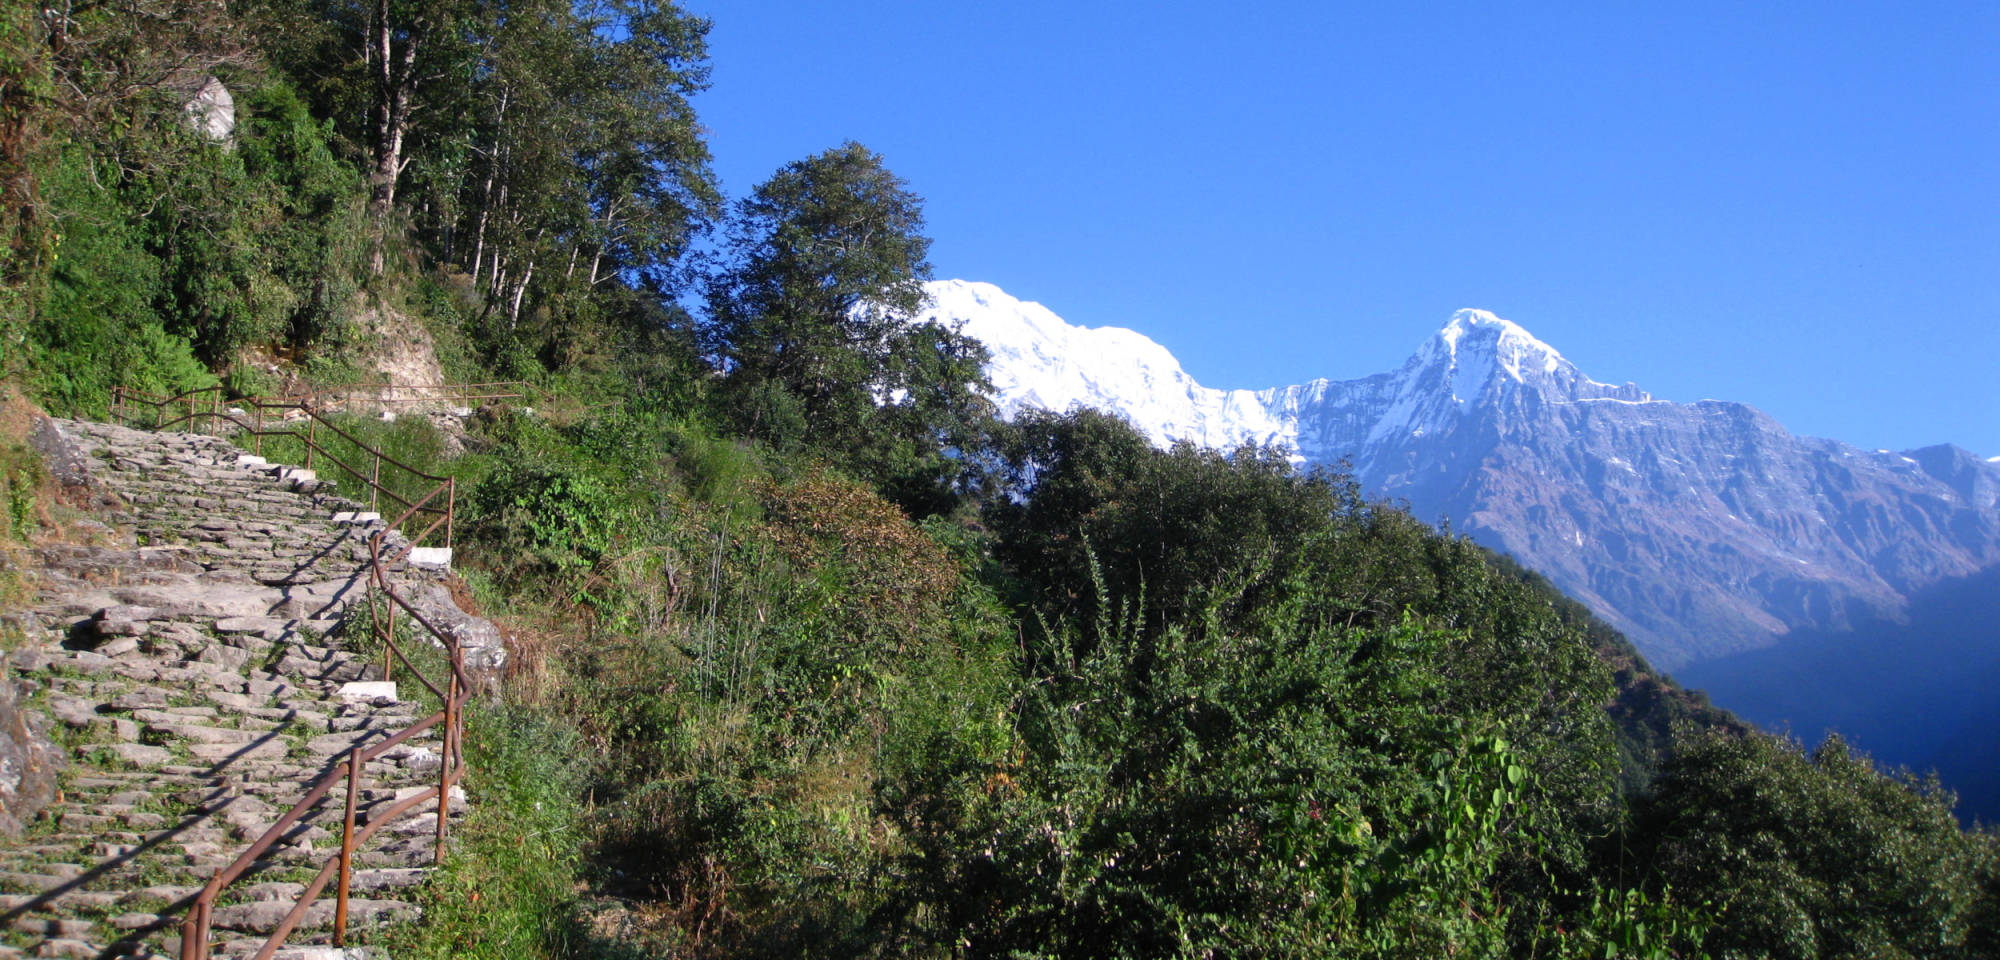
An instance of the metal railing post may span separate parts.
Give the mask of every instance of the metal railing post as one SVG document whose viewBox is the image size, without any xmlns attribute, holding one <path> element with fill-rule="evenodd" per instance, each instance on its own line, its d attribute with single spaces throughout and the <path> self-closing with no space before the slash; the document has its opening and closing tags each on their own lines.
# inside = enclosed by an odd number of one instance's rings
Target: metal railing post
<svg viewBox="0 0 2000 960">
<path fill-rule="evenodd" d="M 356 806 L 363 750 L 358 744 L 351 749 L 344 827 L 341 850 L 333 939 L 335 947 L 344 947 L 348 916 L 356 815 Z"/>
<path fill-rule="evenodd" d="M 379 486 L 379 476 L 382 457 L 378 451 L 374 457 L 370 480 L 370 511 L 378 510 Z"/>
<path fill-rule="evenodd" d="M 454 540 L 455 496 L 455 477 L 447 478 L 447 497 L 445 531 L 445 547 L 452 548 Z"/>
<path fill-rule="evenodd" d="M 384 674 L 383 678 L 386 682 L 391 679 L 392 654 L 395 641 L 394 636 L 396 616 L 396 605 L 392 597 L 387 602 L 387 623 L 384 635 Z M 379 567 L 377 567 L 377 577 L 379 578 Z"/>
<path fill-rule="evenodd" d="M 209 942 L 212 904 L 205 898 L 199 903 L 199 917 L 195 934 L 193 960 L 209 960 Z"/>
<path fill-rule="evenodd" d="M 442 761 L 440 765 L 439 805 L 437 814 L 435 863 L 442 864 L 445 851 L 453 759 L 453 734 L 458 722 L 456 705 L 459 695 L 458 674 L 456 670 L 451 670 L 447 679 L 447 693 L 444 705 L 444 712 Z"/>
<path fill-rule="evenodd" d="M 253 442 L 255 454 L 261 456 L 261 443 L 265 425 L 264 420 L 265 409 L 261 399 L 252 401 L 256 409 L 256 421 L 257 427 Z"/>
<path fill-rule="evenodd" d="M 316 430 L 318 419 L 311 409 L 307 407 L 306 411 L 308 418 L 308 433 L 305 457 L 305 470 L 313 470 L 313 461 L 316 444 Z"/>
</svg>

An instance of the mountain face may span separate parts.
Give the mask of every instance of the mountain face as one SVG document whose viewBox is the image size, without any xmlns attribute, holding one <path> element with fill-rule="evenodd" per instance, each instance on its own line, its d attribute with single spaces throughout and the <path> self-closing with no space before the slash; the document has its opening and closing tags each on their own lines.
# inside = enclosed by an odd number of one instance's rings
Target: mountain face
<svg viewBox="0 0 2000 960">
<path fill-rule="evenodd" d="M 1634 385 L 1597 382 L 1520 326 L 1483 311 L 1459 311 L 1397 370 L 1356 380 L 1323 381 L 1259 391 L 1201 388 L 1163 347 L 1130 330 L 1073 328 L 1040 305 L 1017 300 L 989 284 L 949 281 L 933 283 L 927 319 L 960 324 L 993 352 L 989 368 L 1002 412 L 1091 406 L 1121 413 L 1158 444 L 1182 440 L 1227 449 L 1244 443 L 1281 444 L 1310 464 L 1347 461 L 1369 495 L 1407 501 L 1414 512 L 1512 555 L 1625 631 L 1647 656 L 1668 669 L 1772 645 L 1792 633 L 1818 635 L 1906 620 L 1908 599 L 1919 591 L 2000 565 L 2000 466 L 1948 444 L 1900 453 L 1862 451 L 1838 442 L 1792 435 L 1771 417 L 1747 405 L 1707 400 L 1689 404 L 1656 400 Z"/>
</svg>

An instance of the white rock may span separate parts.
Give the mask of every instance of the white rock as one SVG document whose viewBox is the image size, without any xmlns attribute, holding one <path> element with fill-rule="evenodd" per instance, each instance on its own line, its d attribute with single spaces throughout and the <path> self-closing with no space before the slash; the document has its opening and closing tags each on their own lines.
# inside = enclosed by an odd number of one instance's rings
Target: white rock
<svg viewBox="0 0 2000 960">
<path fill-rule="evenodd" d="M 383 698 L 391 700 L 397 699 L 398 693 L 397 683 L 393 681 L 355 681 L 346 683 L 340 687 L 339 694 L 342 700 L 350 702 L 361 701 L 371 701 Z"/>
</svg>

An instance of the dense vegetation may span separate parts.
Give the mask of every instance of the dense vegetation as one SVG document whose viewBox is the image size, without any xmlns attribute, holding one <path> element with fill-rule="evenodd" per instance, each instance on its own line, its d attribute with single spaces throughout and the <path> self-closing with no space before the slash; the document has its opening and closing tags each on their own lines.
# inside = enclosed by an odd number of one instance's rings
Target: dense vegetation
<svg viewBox="0 0 2000 960">
<path fill-rule="evenodd" d="M 420 418 L 352 423 L 377 444 L 460 478 L 465 575 L 513 637 L 505 695 L 472 718 L 479 807 L 419 926 L 399 931 L 392 951 L 415 956 L 1112 956 L 1981 957 L 2000 953 L 2000 854 L 1992 833 L 1961 830 L 1937 784 L 1875 769 L 1836 740 L 1807 750 L 1745 729 L 1652 671 L 1622 639 L 1527 571 L 1366 497 L 1339 473 L 1299 473 L 1275 450 L 1154 449 L 1122 421 L 1085 411 L 997 423 L 984 396 L 982 348 L 953 330 L 907 324 L 929 271 L 920 199 L 879 154 L 850 142 L 789 164 L 733 204 L 716 187 L 690 100 L 706 82 L 704 20 L 647 0 L 545 3 L 116 0 L 74 8 L 12 6 L 0 15 L 1 373 L 54 413 L 99 415 L 113 383 L 166 391 L 221 381 L 239 393 L 366 380 L 384 342 L 426 341 L 452 379 L 528 378 L 550 398 L 535 411 L 496 405 L 447 430 Z M 196 131 L 187 105 L 212 75 L 234 93 L 238 122 L 223 141 Z M 32 458 L 6 450 L 7 542 L 31 535 Z"/>
</svg>

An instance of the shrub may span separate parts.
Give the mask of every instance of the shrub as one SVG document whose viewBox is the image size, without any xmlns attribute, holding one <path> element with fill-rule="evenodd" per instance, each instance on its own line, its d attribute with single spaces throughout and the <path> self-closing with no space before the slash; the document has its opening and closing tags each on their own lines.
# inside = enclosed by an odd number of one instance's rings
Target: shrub
<svg viewBox="0 0 2000 960">
<path fill-rule="evenodd" d="M 1637 807 L 1633 860 L 1650 865 L 1658 880 L 1687 895 L 1713 901 L 1722 911 L 1704 946 L 1720 955 L 1798 958 L 1829 956 L 1957 956 L 1980 933 L 1972 926 L 1979 915 L 1981 839 L 1961 832 L 1951 814 L 1951 797 L 1935 783 L 1884 775 L 1834 737 L 1809 754 L 1792 742 L 1760 734 L 1732 735 L 1716 731 L 1682 744 L 1666 766 L 1651 798 Z"/>
<path fill-rule="evenodd" d="M 622 534 L 629 533 L 628 517 L 609 482 L 580 466 L 565 464 L 504 462 L 472 490 L 470 502 L 478 519 L 476 534 L 497 556 L 512 556 L 539 565 L 560 576 L 569 577 L 592 568 L 602 560 Z"/>
<path fill-rule="evenodd" d="M 831 618 L 829 635 L 904 646 L 941 619 L 957 588 L 958 570 L 950 556 L 904 516 L 900 509 L 862 485 L 817 471 L 789 484 L 767 483 L 764 493 L 766 519 L 763 526 L 771 542 L 792 563 L 819 576 L 826 589 L 825 604 Z"/>
</svg>

